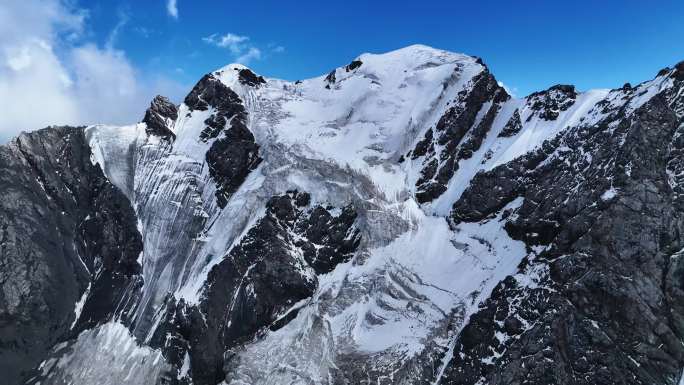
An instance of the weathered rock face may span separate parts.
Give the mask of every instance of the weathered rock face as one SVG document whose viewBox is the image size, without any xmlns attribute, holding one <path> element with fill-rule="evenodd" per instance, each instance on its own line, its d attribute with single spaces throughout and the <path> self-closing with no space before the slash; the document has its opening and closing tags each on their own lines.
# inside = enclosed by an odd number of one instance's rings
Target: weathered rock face
<svg viewBox="0 0 684 385">
<path fill-rule="evenodd" d="M 239 96 L 211 73 L 203 77 L 186 98 L 185 103 L 191 111 L 195 110 L 204 111 L 211 107 L 214 112 L 204 122 L 206 126 L 199 138 L 205 142 L 216 138 L 206 155 L 206 159 L 209 171 L 217 185 L 216 198 L 219 206 L 224 207 L 228 199 L 244 181 L 250 171 L 256 168 L 261 161 L 258 152 L 258 146 L 253 135 L 247 127 L 247 113 Z M 238 74 L 240 81 L 250 85 L 260 84 L 263 80 L 258 78 L 249 69 L 241 69 Z M 226 128 L 228 121 L 231 125 Z"/>
<path fill-rule="evenodd" d="M 153 100 L 150 106 L 146 112 L 142 122 L 146 124 L 146 133 L 149 135 L 154 135 L 166 139 L 175 140 L 175 134 L 169 129 L 169 125 L 176 121 L 178 117 L 178 111 L 176 106 L 172 103 L 166 97 L 158 95 Z"/>
<path fill-rule="evenodd" d="M 504 128 L 499 134 L 499 137 L 510 137 L 515 135 L 519 133 L 522 128 L 522 124 L 518 108 L 516 109 Z"/>
<path fill-rule="evenodd" d="M 681 159 L 681 137 L 683 124 L 681 88 L 680 84 L 655 96 L 633 113 L 625 116 L 623 107 L 612 110 L 604 103 L 609 116 L 595 125 L 582 127 L 552 141 L 536 153 L 477 176 L 453 209 L 454 221 L 479 221 L 498 211 L 508 202 L 521 196 L 524 200 L 521 207 L 507 215 L 505 227 L 510 235 L 541 251 L 536 258 L 527 258 L 520 267 L 520 273 L 503 281 L 472 317 L 462 332 L 443 383 L 454 384 L 488 383 L 493 384 L 673 384 L 679 378 L 684 357 L 682 319 L 679 313 L 684 299 L 679 291 L 683 280 L 680 255 L 683 247 L 684 213 L 678 192 L 682 185 L 675 178 Z M 625 99 L 636 97 L 628 92 Z"/>
<path fill-rule="evenodd" d="M 105 178 L 99 166 L 91 164 L 91 152 L 81 128 L 65 127 L 52 127 L 28 134 L 23 134 L 6 146 L 0 147 L 0 191 L 4 197 L 0 205 L 0 253 L 2 258 L 0 272 L 0 371 L 7 384 L 19 384 L 46 356 L 52 345 L 114 316 L 126 319 L 126 313 L 116 312 L 127 286 L 139 284 L 140 267 L 136 261 L 141 251 L 141 240 L 135 226 L 135 215 L 126 197 Z"/>
<path fill-rule="evenodd" d="M 240 82 L 245 85 L 254 87 L 266 83 L 265 79 L 261 76 L 257 75 L 248 68 L 244 68 L 239 70 L 238 71 L 238 78 Z"/>
<path fill-rule="evenodd" d="M 574 86 L 570 85 L 555 85 L 547 90 L 533 93 L 528 98 L 528 104 L 531 109 L 536 112 L 539 117 L 544 120 L 548 120 L 552 121 L 558 118 L 560 112 L 565 111 L 574 104 L 577 96 Z M 528 119 L 536 115 L 532 114 Z"/>
</svg>

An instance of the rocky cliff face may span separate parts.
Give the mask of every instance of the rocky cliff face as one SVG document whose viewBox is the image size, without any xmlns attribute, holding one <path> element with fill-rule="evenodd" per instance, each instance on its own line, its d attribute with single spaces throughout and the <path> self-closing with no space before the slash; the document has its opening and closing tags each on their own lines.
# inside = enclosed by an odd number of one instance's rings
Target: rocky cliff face
<svg viewBox="0 0 684 385">
<path fill-rule="evenodd" d="M 681 321 L 678 311 L 684 298 L 677 294 L 683 278 L 677 273 L 682 245 L 682 209 L 673 165 L 681 162 L 682 103 L 679 91 L 662 90 L 635 110 L 626 113 L 625 108 L 638 94 L 630 91 L 611 91 L 608 99 L 621 100 L 618 104 L 600 103 L 607 116 L 595 124 L 579 128 L 551 141 L 542 149 L 500 168 L 478 176 L 455 205 L 452 214 L 453 220 L 481 220 L 509 200 L 523 197 L 523 205 L 507 218 L 505 225 L 510 236 L 539 251 L 538 255 L 524 260 L 517 275 L 504 280 L 473 316 L 461 335 L 444 383 L 467 384 L 482 381 L 487 383 L 632 384 L 674 383 L 680 374 L 683 354 Z M 502 194 L 491 194 L 491 185 L 513 187 L 501 189 Z"/>
<path fill-rule="evenodd" d="M 127 288 L 141 286 L 140 265 L 136 261 L 142 249 L 141 238 L 135 227 L 135 214 L 125 196 L 108 181 L 99 167 L 91 163 L 90 150 L 82 128 L 66 127 L 53 127 L 22 135 L 0 148 L 0 188 L 3 198 L 0 207 L 2 266 L 0 273 L 2 288 L 0 295 L 0 368 L 7 383 L 19 383 L 29 375 L 47 355 L 50 348 L 58 342 L 75 337 L 79 332 L 114 318 L 127 319 L 128 313 L 119 305 L 131 298 Z"/>
<path fill-rule="evenodd" d="M 2 256 L 0 304 L 0 365 L 12 383 L 83 384 L 678 384 L 684 361 L 683 191 L 684 63 L 661 71 L 653 80 L 619 89 L 580 92 L 570 85 L 558 85 L 518 100 L 506 93 L 480 59 L 417 45 L 382 55 L 365 54 L 324 76 L 294 83 L 262 77 L 241 65 L 230 65 L 203 77 L 178 107 L 161 96 L 154 99 L 140 124 L 125 127 L 49 128 L 22 136 L 0 149 Z"/>
</svg>

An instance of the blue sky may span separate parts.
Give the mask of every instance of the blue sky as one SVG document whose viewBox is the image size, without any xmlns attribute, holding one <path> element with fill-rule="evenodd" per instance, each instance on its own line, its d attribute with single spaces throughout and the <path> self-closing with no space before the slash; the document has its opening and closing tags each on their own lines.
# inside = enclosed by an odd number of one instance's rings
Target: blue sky
<svg viewBox="0 0 684 385">
<path fill-rule="evenodd" d="M 344 64 L 362 52 L 382 52 L 417 43 L 482 57 L 498 78 L 522 96 L 557 83 L 572 83 L 583 89 L 621 86 L 625 81 L 638 82 L 651 78 L 660 68 L 684 60 L 684 1 L 678 1 L 617 1 L 364 1 L 350 0 L 334 2 L 310 1 L 216 1 L 176 0 L 177 18 L 169 15 L 163 1 L 136 1 L 113 4 L 109 1 L 83 1 L 82 5 L 91 9 L 94 32 L 103 40 L 124 11 L 130 18 L 117 43 L 137 63 L 148 71 L 159 69 L 171 74 L 178 68 L 184 81 L 192 81 L 211 69 L 222 66 L 236 58 L 228 51 L 202 42 L 203 37 L 228 34 L 249 37 L 249 43 L 260 50 L 262 58 L 250 60 L 249 65 L 259 72 L 270 76 L 292 79 L 312 77 Z"/>
<path fill-rule="evenodd" d="M 654 2 L 628 0 L 526 1 L 369 1 L 349 0 L 333 2 L 316 1 L 142 0 L 1 0 L 0 5 L 0 97 L 7 112 L 0 117 L 0 142 L 21 131 L 52 124 L 131 123 L 140 119 L 150 99 L 159 92 L 179 101 L 203 74 L 235 61 L 242 61 L 262 75 L 294 80 L 321 75 L 345 64 L 363 52 L 383 52 L 417 43 L 482 57 L 497 78 L 519 97 L 558 83 L 574 84 L 581 90 L 619 87 L 625 82 L 635 83 L 652 78 L 659 69 L 684 60 L 684 0 L 665 0 Z"/>
</svg>

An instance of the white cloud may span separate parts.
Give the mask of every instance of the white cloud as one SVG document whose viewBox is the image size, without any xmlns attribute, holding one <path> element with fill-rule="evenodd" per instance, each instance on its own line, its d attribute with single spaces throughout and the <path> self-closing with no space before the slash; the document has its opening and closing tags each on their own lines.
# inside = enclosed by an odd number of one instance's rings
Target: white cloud
<svg viewBox="0 0 684 385">
<path fill-rule="evenodd" d="M 123 52 L 114 48 L 117 36 L 123 29 L 127 20 L 124 14 L 110 34 L 104 47 L 98 47 L 95 43 L 81 42 L 88 12 L 68 6 L 72 3 L 60 0 L 4 0 L 0 6 L 0 98 L 3 112 L 0 116 L 0 144 L 18 133 L 54 124 L 79 125 L 97 123 L 123 124 L 139 121 L 151 98 L 157 93 L 165 94 L 173 98 L 182 95 L 183 87 L 171 80 L 139 73 Z"/>
<path fill-rule="evenodd" d="M 228 33 L 223 35 L 215 34 L 202 38 L 205 43 L 213 45 L 220 48 L 225 48 L 229 50 L 235 62 L 243 64 L 247 64 L 254 60 L 259 60 L 263 57 L 261 49 L 251 44 L 249 37 L 230 33 Z"/>
<path fill-rule="evenodd" d="M 167 6 L 166 6 L 168 15 L 176 19 L 178 19 L 178 15 L 177 0 L 167 0 Z"/>
</svg>

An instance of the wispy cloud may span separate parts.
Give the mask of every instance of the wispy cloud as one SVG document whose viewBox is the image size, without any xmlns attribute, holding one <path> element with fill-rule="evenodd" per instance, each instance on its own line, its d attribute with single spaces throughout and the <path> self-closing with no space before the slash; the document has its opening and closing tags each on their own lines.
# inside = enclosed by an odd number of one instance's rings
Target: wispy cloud
<svg viewBox="0 0 684 385">
<path fill-rule="evenodd" d="M 126 14 L 121 13 L 117 24 L 111 32 L 103 46 L 87 40 L 87 11 L 73 7 L 71 0 L 11 0 L 0 3 L 0 98 L 3 102 L 3 112 L 0 116 L 0 143 L 23 131 L 36 129 L 52 124 L 64 124 L 79 125 L 97 123 L 123 124 L 139 121 L 150 99 L 158 92 L 174 98 L 179 97 L 185 88 L 177 83 L 162 77 L 142 73 L 133 65 L 124 52 L 116 48 L 117 36 L 124 31 L 124 26 L 128 20 Z"/>
<path fill-rule="evenodd" d="M 179 14 L 178 13 L 177 0 L 167 0 L 167 4 L 166 6 L 168 15 L 175 19 L 178 19 Z"/>
<path fill-rule="evenodd" d="M 246 64 L 254 60 L 261 60 L 264 56 L 263 50 L 252 44 L 249 37 L 231 33 L 227 33 L 222 35 L 218 34 L 213 34 L 201 39 L 206 43 L 221 48 L 228 49 L 232 55 L 233 60 L 238 63 Z M 284 52 L 285 48 L 281 46 L 277 46 L 269 45 L 266 51 L 277 53 Z"/>
<path fill-rule="evenodd" d="M 118 20 L 115 26 L 110 32 L 106 41 L 105 46 L 106 48 L 111 50 L 115 45 L 119 35 L 130 19 L 129 13 L 121 9 L 118 12 Z"/>
<path fill-rule="evenodd" d="M 226 48 L 230 50 L 234 55 L 240 55 L 249 48 L 248 45 L 249 37 L 235 34 L 231 33 L 224 34 L 226 35 L 213 34 L 209 36 L 202 38 L 203 42 L 222 48 Z"/>
</svg>

